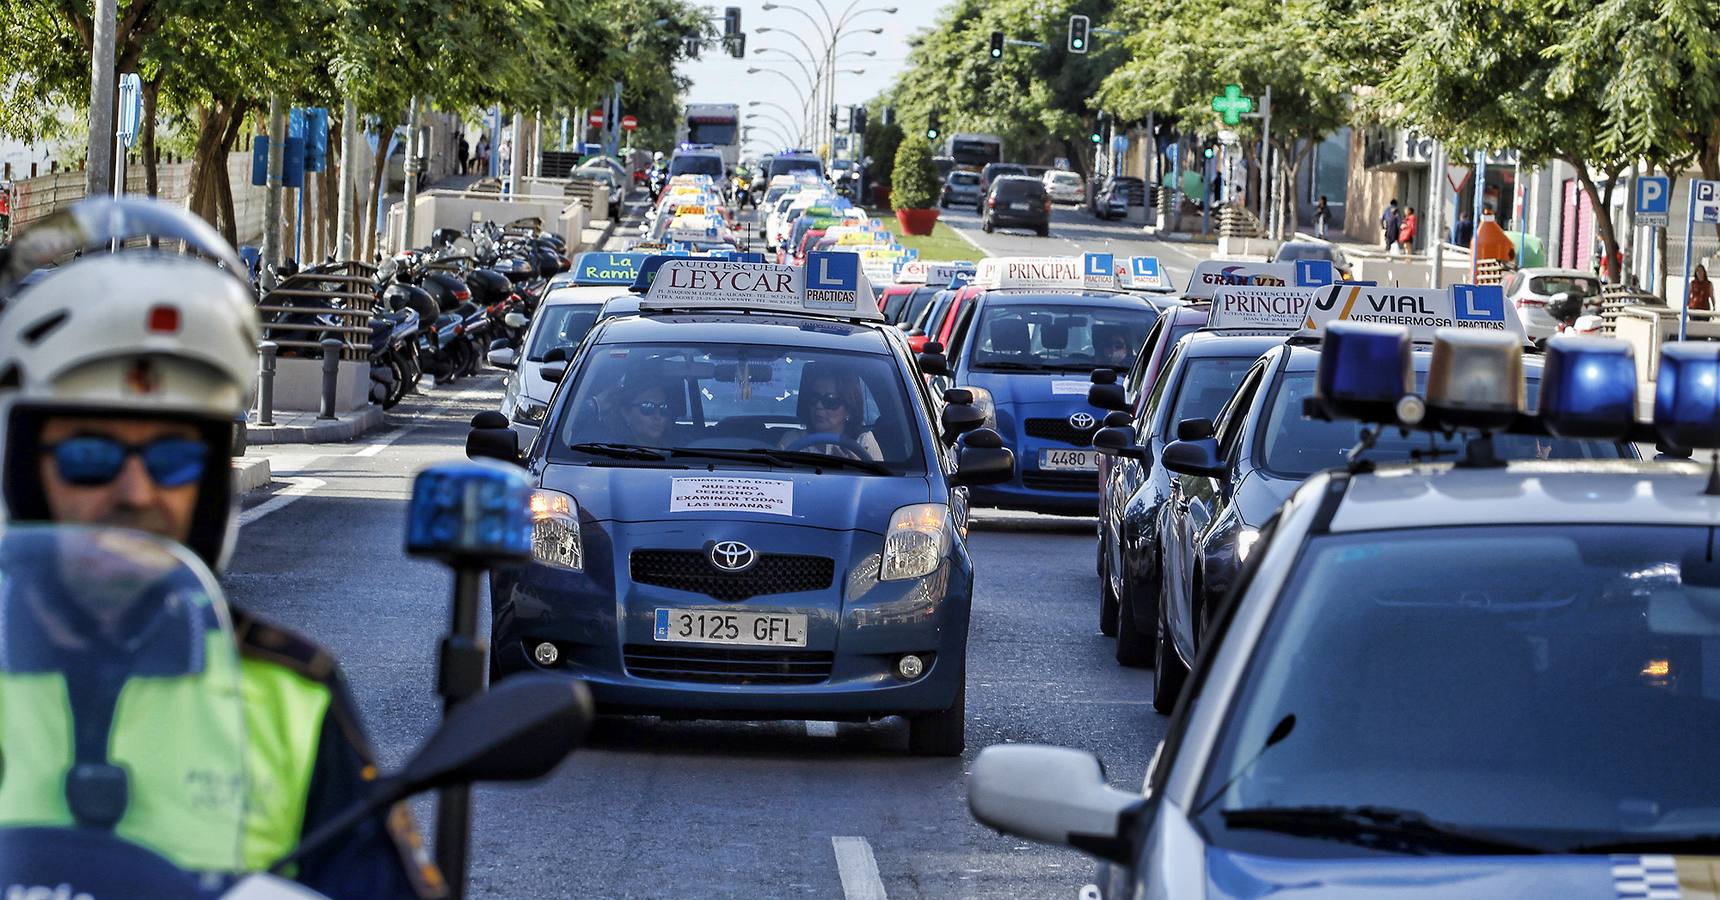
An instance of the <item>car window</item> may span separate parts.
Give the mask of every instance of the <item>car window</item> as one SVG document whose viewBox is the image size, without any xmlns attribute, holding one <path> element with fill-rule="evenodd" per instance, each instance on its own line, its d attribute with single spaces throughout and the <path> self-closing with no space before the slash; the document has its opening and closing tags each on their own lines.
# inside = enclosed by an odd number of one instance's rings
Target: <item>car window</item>
<svg viewBox="0 0 1720 900">
<path fill-rule="evenodd" d="M 1129 371 L 1124 381 L 1125 395 L 1132 401 L 1138 397 L 1153 350 L 1160 339 L 1167 320 L 1164 316 L 1155 321 L 1144 340 L 1142 352 L 1138 354 L 1134 365 Z"/>
<path fill-rule="evenodd" d="M 929 336 L 935 328 L 937 324 L 941 324 L 956 293 L 948 290 L 938 292 L 913 326 Z"/>
<path fill-rule="evenodd" d="M 1059 304 L 1050 307 L 1037 304 L 1031 296 L 1011 296 L 1009 301 L 987 304 L 975 327 L 969 364 L 972 368 L 1003 370 L 1087 371 L 1102 366 L 1124 370 L 1133 364 L 1157 315 L 1150 307 Z"/>
<path fill-rule="evenodd" d="M 1258 362 L 1245 375 L 1243 381 L 1221 409 L 1214 429 L 1219 451 L 1219 458 L 1227 462 L 1231 460 L 1239 442 L 1255 394 L 1264 378 L 1268 363 Z"/>
<path fill-rule="evenodd" d="M 700 174 L 720 178 L 724 177 L 724 165 L 720 156 L 710 155 L 680 155 L 671 160 L 669 170 L 671 176 L 686 174 Z"/>
<path fill-rule="evenodd" d="M 1598 296 L 1601 292 L 1601 284 L 1599 280 L 1577 276 L 1538 276 L 1530 279 L 1530 294 L 1549 296 L 1559 293 L 1569 293 L 1581 297 Z"/>
<path fill-rule="evenodd" d="M 1315 536 L 1299 556 L 1226 710 L 1197 797 L 1212 798 L 1200 826 L 1216 846 L 1278 857 L 1390 853 L 1464 853 L 1448 843 L 1411 842 L 1408 849 L 1374 846 L 1366 832 L 1352 841 L 1372 849 L 1345 849 L 1327 830 L 1271 832 L 1225 826 L 1239 811 L 1264 809 L 1385 810 L 1459 834 L 1488 836 L 1563 854 L 1585 845 L 1621 842 L 1673 847 L 1720 832 L 1720 787 L 1709 760 L 1720 735 L 1720 681 L 1711 676 L 1713 648 L 1720 645 L 1710 528 L 1698 526 L 1545 524 L 1420 528 Z"/>
<path fill-rule="evenodd" d="M 974 316 L 977 304 L 969 302 L 963 304 L 957 312 L 957 318 L 951 333 L 949 344 L 951 353 L 949 360 L 952 366 L 958 362 L 961 355 L 961 350 L 966 342 L 970 326 Z"/>
<path fill-rule="evenodd" d="M 681 448 L 688 450 L 802 449 L 882 462 L 898 474 L 923 474 L 924 465 L 917 428 L 894 356 L 793 347 L 699 343 L 691 344 L 612 344 L 588 354 L 570 389 L 557 392 L 567 413 L 558 420 L 558 439 L 551 454 L 565 462 L 616 461 L 606 454 L 578 449 L 581 444 L 604 442 L 659 449 Z"/>
<path fill-rule="evenodd" d="M 1000 198 L 1012 200 L 1037 198 L 1045 196 L 1045 188 L 1040 182 L 1027 181 L 1001 180 L 994 183 L 993 193 Z"/>
<path fill-rule="evenodd" d="M 1255 361 L 1256 357 L 1206 357 L 1187 360 L 1171 406 L 1170 415 L 1162 419 L 1165 436 L 1169 437 L 1177 422 L 1190 418 L 1212 419 L 1232 396 L 1244 376 Z"/>
<path fill-rule="evenodd" d="M 573 348 L 581 341 L 597 319 L 602 307 L 598 304 L 552 304 L 541 308 L 534 317 L 531 341 L 526 351 L 526 360 L 530 362 L 542 362 L 549 351 L 557 347 Z"/>
<path fill-rule="evenodd" d="M 1137 434 L 1144 438 L 1147 434 L 1147 425 L 1154 419 L 1162 398 L 1181 358 L 1183 348 L 1180 344 L 1173 347 L 1161 368 L 1151 390 L 1137 407 L 1138 411 L 1135 423 Z M 1149 340 L 1147 348 L 1141 355 L 1141 364 L 1144 364 L 1154 344 Z"/>
<path fill-rule="evenodd" d="M 914 291 L 911 295 L 898 323 L 905 324 L 910 328 L 920 328 L 927 312 L 941 297 L 947 294 L 948 290 L 921 288 Z"/>
</svg>

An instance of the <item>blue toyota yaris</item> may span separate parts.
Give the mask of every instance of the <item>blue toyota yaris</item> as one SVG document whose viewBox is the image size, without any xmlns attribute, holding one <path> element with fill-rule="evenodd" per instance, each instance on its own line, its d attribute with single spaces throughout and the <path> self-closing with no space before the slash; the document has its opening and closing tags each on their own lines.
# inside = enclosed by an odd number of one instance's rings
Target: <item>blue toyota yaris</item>
<svg viewBox="0 0 1720 900">
<path fill-rule="evenodd" d="M 523 461 L 535 481 L 533 562 L 492 580 L 494 676 L 535 669 L 567 672 L 587 680 L 602 711 L 710 718 L 865 720 L 894 715 L 907 717 L 914 752 L 950 756 L 963 750 L 965 662 L 973 571 L 966 543 L 967 485 L 1009 477 L 1014 457 L 959 393 L 946 405 L 929 394 L 898 331 L 879 322 L 747 305 L 749 287 L 769 293 L 812 276 L 813 269 L 701 259 L 670 261 L 654 276 L 656 285 L 694 273 L 722 276 L 728 291 L 685 309 L 647 296 L 642 314 L 601 321 L 564 372 L 542 434 Z M 468 447 L 497 435 L 479 422 Z"/>
</svg>

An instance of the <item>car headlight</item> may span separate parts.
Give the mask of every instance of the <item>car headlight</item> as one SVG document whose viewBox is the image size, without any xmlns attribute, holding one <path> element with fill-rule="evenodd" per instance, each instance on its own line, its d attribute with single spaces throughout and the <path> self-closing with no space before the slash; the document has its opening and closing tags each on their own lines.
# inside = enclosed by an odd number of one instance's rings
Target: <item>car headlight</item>
<svg viewBox="0 0 1720 900">
<path fill-rule="evenodd" d="M 979 387 L 967 386 L 973 397 L 973 404 L 984 413 L 985 419 L 982 427 L 995 429 L 997 425 L 994 400 L 988 390 Z"/>
<path fill-rule="evenodd" d="M 927 503 L 900 507 L 892 516 L 886 533 L 880 573 L 880 581 L 902 580 L 924 576 L 934 571 L 948 552 L 951 543 L 950 511 L 947 504 Z"/>
<path fill-rule="evenodd" d="M 553 490 L 535 489 L 531 498 L 531 510 L 533 518 L 533 559 L 543 564 L 573 571 L 583 571 L 583 548 L 578 519 L 578 505 L 572 496 Z"/>
<path fill-rule="evenodd" d="M 1247 557 L 1259 538 L 1258 530 L 1251 528 L 1243 528 L 1238 532 L 1236 540 L 1238 562 L 1246 561 Z"/>
<path fill-rule="evenodd" d="M 522 398 L 516 406 L 512 419 L 517 423 L 534 426 L 540 425 L 546 418 L 548 410 L 547 404 L 538 404 Z"/>
</svg>

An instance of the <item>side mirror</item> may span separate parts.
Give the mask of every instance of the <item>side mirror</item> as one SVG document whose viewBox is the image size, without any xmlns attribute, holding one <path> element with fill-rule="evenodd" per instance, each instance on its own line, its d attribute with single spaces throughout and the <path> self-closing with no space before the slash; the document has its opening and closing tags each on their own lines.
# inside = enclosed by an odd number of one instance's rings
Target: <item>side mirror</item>
<svg viewBox="0 0 1720 900">
<path fill-rule="evenodd" d="M 505 315 L 503 321 L 508 327 L 516 329 L 524 328 L 528 325 L 530 320 L 522 313 L 515 311 L 511 311 Z"/>
<path fill-rule="evenodd" d="M 1127 411 L 1112 411 L 1106 415 L 1102 423 L 1103 427 L 1115 427 L 1132 425 L 1133 417 Z"/>
<path fill-rule="evenodd" d="M 567 366 L 565 363 L 556 363 L 552 364 L 545 364 L 539 370 L 539 375 L 547 381 L 553 383 L 558 383 L 566 376 Z"/>
<path fill-rule="evenodd" d="M 959 437 L 984 426 L 986 417 L 983 411 L 969 403 L 948 403 L 940 415 L 940 425 L 946 443 L 953 443 Z"/>
<path fill-rule="evenodd" d="M 509 427 L 507 417 L 496 411 L 488 411 L 477 414 L 472 420 L 472 427 L 468 434 L 466 444 L 466 455 L 471 459 L 490 458 L 517 465 L 520 461 L 518 434 Z"/>
<path fill-rule="evenodd" d="M 1214 424 L 1211 419 L 1195 418 L 1191 418 L 1178 421 L 1176 432 L 1176 439 L 1180 441 L 1193 441 L 1213 437 L 1215 433 Z"/>
<path fill-rule="evenodd" d="M 940 352 L 928 352 L 923 350 L 917 354 L 916 360 L 918 367 L 924 374 L 938 376 L 948 376 L 952 374 L 946 356 Z M 926 346 L 935 346 L 937 342 L 931 342 Z"/>
<path fill-rule="evenodd" d="M 488 351 L 493 351 L 512 347 L 511 342 L 506 338 L 498 338 L 492 340 L 488 346 Z"/>
<path fill-rule="evenodd" d="M 1137 443 L 1137 438 L 1133 425 L 1125 425 L 1102 428 L 1094 434 L 1092 441 L 1093 447 L 1101 453 L 1131 459 L 1144 460 L 1147 454 Z"/>
<path fill-rule="evenodd" d="M 1087 393 L 1088 403 L 1096 408 L 1114 411 L 1127 411 L 1129 406 L 1123 385 L 1112 383 L 1094 383 L 1089 386 Z"/>
<path fill-rule="evenodd" d="M 517 368 L 517 360 L 515 351 L 506 346 L 506 341 L 500 341 L 504 345 L 490 350 L 487 355 L 487 359 L 490 365 L 500 369 L 513 370 Z"/>
<path fill-rule="evenodd" d="M 1104 384 L 1115 384 L 1118 377 L 1117 373 L 1114 369 L 1103 367 L 1093 369 L 1090 375 L 1090 382 L 1095 385 Z"/>
<path fill-rule="evenodd" d="M 1100 763 L 1092 754 L 1074 749 L 1028 744 L 988 746 L 977 756 L 967 780 L 970 810 L 976 821 L 1009 835 L 1046 843 L 1072 847 L 1102 859 L 1123 864 L 1129 863 L 1130 838 L 1146 798 L 1108 786 Z"/>
<path fill-rule="evenodd" d="M 974 400 L 971 390 L 951 387 L 944 390 L 943 399 L 946 404 L 972 404 Z"/>
<path fill-rule="evenodd" d="M 941 354 L 945 353 L 945 348 L 942 343 L 934 340 L 929 340 L 921 347 L 921 352 L 936 353 Z"/>
<path fill-rule="evenodd" d="M 1219 458 L 1216 441 L 1211 438 L 1174 441 L 1164 449 L 1161 459 L 1166 469 L 1179 474 L 1202 477 L 1221 478 L 1227 469 Z"/>
<path fill-rule="evenodd" d="M 1002 437 L 994 429 L 980 428 L 966 435 L 962 440 L 957 455 L 957 464 L 954 480 L 957 484 L 971 486 L 995 484 L 1010 480 L 1014 476 L 1015 460 L 1013 452 L 1005 446 Z"/>
</svg>

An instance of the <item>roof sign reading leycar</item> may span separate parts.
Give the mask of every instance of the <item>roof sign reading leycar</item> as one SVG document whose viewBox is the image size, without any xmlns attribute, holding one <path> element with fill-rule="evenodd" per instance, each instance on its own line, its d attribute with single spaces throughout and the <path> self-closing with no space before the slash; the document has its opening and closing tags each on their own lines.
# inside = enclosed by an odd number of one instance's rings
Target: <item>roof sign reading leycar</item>
<svg viewBox="0 0 1720 900">
<path fill-rule="evenodd" d="M 697 258 L 664 259 L 654 276 L 640 305 L 641 310 L 732 309 L 810 314 L 848 318 L 881 319 L 870 284 L 855 253 L 814 252 L 808 255 L 806 267 Z"/>
<path fill-rule="evenodd" d="M 1526 342 L 1526 334 L 1514 308 L 1505 301 L 1502 289 L 1499 285 L 1453 285 L 1445 289 L 1421 289 L 1337 284 L 1314 292 L 1300 334 L 1317 336 L 1332 321 L 1349 321 L 1406 326 L 1414 342 L 1430 343 L 1439 328 L 1473 329 L 1506 332 Z"/>
</svg>

